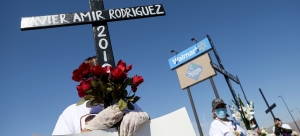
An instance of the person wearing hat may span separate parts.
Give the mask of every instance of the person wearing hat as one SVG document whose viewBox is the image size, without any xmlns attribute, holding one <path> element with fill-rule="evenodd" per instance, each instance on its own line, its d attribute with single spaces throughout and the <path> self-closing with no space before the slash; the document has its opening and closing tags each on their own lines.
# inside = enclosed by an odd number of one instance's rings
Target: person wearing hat
<svg viewBox="0 0 300 136">
<path fill-rule="evenodd" d="M 227 112 L 226 105 L 222 99 L 214 99 L 212 102 L 212 109 L 213 119 L 214 119 L 210 126 L 209 135 L 212 136 L 245 136 L 246 134 L 245 130 L 238 125 L 237 124 L 236 122 L 227 119 L 228 115 Z"/>
<path fill-rule="evenodd" d="M 273 132 L 275 135 L 279 135 L 282 134 L 284 136 L 291 136 L 292 131 L 293 131 L 291 127 L 287 124 L 283 124 L 279 118 L 275 118 L 274 120 L 274 124 L 275 123 L 273 128 Z"/>
</svg>

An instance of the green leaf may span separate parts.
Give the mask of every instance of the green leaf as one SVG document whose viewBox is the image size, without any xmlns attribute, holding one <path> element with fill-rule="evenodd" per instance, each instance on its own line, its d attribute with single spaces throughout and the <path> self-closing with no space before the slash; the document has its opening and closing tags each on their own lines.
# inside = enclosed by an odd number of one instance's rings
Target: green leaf
<svg viewBox="0 0 300 136">
<path fill-rule="evenodd" d="M 127 90 L 123 90 L 121 96 L 122 98 L 126 98 L 128 94 Z"/>
<path fill-rule="evenodd" d="M 124 99 L 120 99 L 118 102 L 119 109 L 122 111 L 126 109 L 127 105 L 127 103 Z"/>
<path fill-rule="evenodd" d="M 134 93 L 132 96 L 126 97 L 128 99 L 132 99 L 135 95 Z"/>
<path fill-rule="evenodd" d="M 121 90 L 125 90 L 126 89 L 128 85 L 132 85 L 133 83 L 132 82 L 132 78 L 127 78 L 124 82 L 122 86 Z"/>
<path fill-rule="evenodd" d="M 121 89 L 122 85 L 123 84 L 115 84 L 116 91 L 119 91 Z"/>
<path fill-rule="evenodd" d="M 105 86 L 104 86 L 102 81 L 98 80 L 100 81 L 97 81 L 97 86 L 100 87 L 101 90 L 105 90 Z"/>
<path fill-rule="evenodd" d="M 92 101 L 88 101 L 86 104 L 86 107 L 91 108 L 92 107 L 91 102 Z"/>
<path fill-rule="evenodd" d="M 106 83 L 104 86 L 105 89 L 103 90 L 105 94 L 106 93 L 107 94 L 114 90 L 114 86 L 110 83 Z"/>
<path fill-rule="evenodd" d="M 97 86 L 97 82 L 94 80 L 92 80 L 91 85 L 91 87 L 96 88 Z"/>
<path fill-rule="evenodd" d="M 77 107 L 78 106 L 82 104 L 87 100 L 83 99 L 81 100 L 77 103 Z"/>
<path fill-rule="evenodd" d="M 94 101 L 93 106 L 96 106 L 100 104 L 96 102 L 95 102 Z"/>
<path fill-rule="evenodd" d="M 111 93 L 112 97 L 112 98 L 117 99 L 118 99 L 118 95 L 114 92 Z"/>
<path fill-rule="evenodd" d="M 130 103 L 132 102 L 128 102 L 127 105 L 129 110 L 134 110 L 134 106 Z"/>
<path fill-rule="evenodd" d="M 94 91 L 91 89 L 88 90 L 86 90 L 85 93 L 90 94 Z"/>
<path fill-rule="evenodd" d="M 111 93 L 109 92 L 113 91 L 113 87 L 107 87 L 107 93 Z"/>
<path fill-rule="evenodd" d="M 86 95 L 85 97 L 84 95 L 84 100 L 89 100 L 95 96 L 90 95 Z"/>
<path fill-rule="evenodd" d="M 141 97 L 137 96 L 136 96 L 133 98 L 128 100 L 133 103 L 133 104 L 137 102 Z"/>
</svg>

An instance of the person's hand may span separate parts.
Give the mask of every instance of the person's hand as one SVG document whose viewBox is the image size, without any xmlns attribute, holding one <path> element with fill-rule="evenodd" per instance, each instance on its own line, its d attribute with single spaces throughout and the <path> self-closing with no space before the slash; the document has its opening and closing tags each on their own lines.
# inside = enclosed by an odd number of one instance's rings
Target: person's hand
<svg viewBox="0 0 300 136">
<path fill-rule="evenodd" d="M 261 134 L 261 129 L 258 128 L 257 131 L 258 136 L 262 135 Z"/>
<path fill-rule="evenodd" d="M 280 127 L 282 126 L 282 124 L 279 120 L 277 126 Z"/>
<path fill-rule="evenodd" d="M 125 111 L 126 110 L 122 111 L 119 110 L 119 106 L 117 104 L 108 107 L 99 113 L 86 125 L 85 129 L 91 130 L 108 129 L 121 120 Z"/>
<path fill-rule="evenodd" d="M 278 120 L 276 120 L 275 123 L 276 126 L 280 127 L 281 126 L 281 122 Z"/>
<path fill-rule="evenodd" d="M 86 132 L 90 132 L 91 130 L 85 128 L 80 132 L 82 133 Z"/>
<path fill-rule="evenodd" d="M 120 132 L 120 136 L 133 136 L 134 132 L 136 132 L 137 128 L 142 124 L 149 120 L 149 117 L 147 113 L 146 112 L 142 112 L 132 111 L 128 113 L 123 117 L 122 123 L 121 121 Z"/>
</svg>

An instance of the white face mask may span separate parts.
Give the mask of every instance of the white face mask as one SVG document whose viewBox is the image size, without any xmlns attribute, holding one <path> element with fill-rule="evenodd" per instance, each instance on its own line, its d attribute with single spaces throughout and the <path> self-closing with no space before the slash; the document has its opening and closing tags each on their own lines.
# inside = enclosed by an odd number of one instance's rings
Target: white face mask
<svg viewBox="0 0 300 136">
<path fill-rule="evenodd" d="M 256 126 L 257 125 L 253 124 L 252 123 L 251 128 L 255 128 Z"/>
</svg>

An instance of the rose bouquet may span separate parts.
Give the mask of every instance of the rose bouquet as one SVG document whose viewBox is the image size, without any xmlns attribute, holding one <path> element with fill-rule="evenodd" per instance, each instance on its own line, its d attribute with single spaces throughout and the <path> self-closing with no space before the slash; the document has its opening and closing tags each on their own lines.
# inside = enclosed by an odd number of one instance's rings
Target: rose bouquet
<svg viewBox="0 0 300 136">
<path fill-rule="evenodd" d="M 128 109 L 133 110 L 134 108 L 133 104 L 141 98 L 135 95 L 137 88 L 144 80 L 141 76 L 128 77 L 127 73 L 132 69 L 132 65 L 126 66 L 126 63 L 119 59 L 117 66 L 114 68 L 107 67 L 103 67 L 98 65 L 94 66 L 90 63 L 84 61 L 78 68 L 73 71 L 72 80 L 76 81 L 81 83 L 76 87 L 78 92 L 79 97 L 83 99 L 76 104 L 80 105 L 87 101 L 87 107 L 90 107 L 98 105 L 103 102 L 105 108 L 109 106 L 117 103 L 120 110 L 125 110 L 128 106 Z M 131 86 L 130 92 L 128 94 L 127 89 L 128 86 Z M 130 95 L 131 91 L 134 94 Z"/>
</svg>

